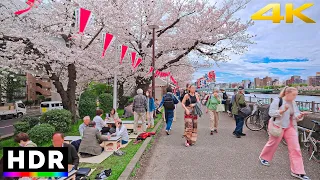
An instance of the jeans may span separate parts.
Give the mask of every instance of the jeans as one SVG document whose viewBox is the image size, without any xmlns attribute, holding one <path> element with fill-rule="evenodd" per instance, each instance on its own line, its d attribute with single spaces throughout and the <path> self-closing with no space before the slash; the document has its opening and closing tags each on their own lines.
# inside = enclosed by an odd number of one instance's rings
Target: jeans
<svg viewBox="0 0 320 180">
<path fill-rule="evenodd" d="M 169 131 L 171 128 L 174 116 L 174 111 L 165 111 L 166 126 L 166 130 Z"/>
<path fill-rule="evenodd" d="M 238 135 L 242 134 L 243 132 L 244 118 L 239 116 L 240 115 L 234 115 L 236 122 L 236 127 L 234 133 Z"/>
<path fill-rule="evenodd" d="M 121 144 L 123 144 L 123 145 L 128 143 L 128 141 L 126 141 L 122 140 Z"/>
</svg>

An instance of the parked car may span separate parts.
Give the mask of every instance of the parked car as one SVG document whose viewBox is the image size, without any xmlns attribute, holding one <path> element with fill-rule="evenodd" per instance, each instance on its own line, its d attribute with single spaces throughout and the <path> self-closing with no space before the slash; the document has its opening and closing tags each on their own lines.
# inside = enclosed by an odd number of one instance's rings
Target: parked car
<svg viewBox="0 0 320 180">
<path fill-rule="evenodd" d="M 47 102 L 42 102 L 40 105 L 40 113 L 42 114 L 48 111 L 55 109 L 63 109 L 63 105 L 61 101 L 45 101 Z"/>
<path fill-rule="evenodd" d="M 0 120 L 14 117 L 18 117 L 19 118 L 26 114 L 26 106 L 24 105 L 22 101 L 17 101 L 14 103 L 0 103 Z"/>
</svg>

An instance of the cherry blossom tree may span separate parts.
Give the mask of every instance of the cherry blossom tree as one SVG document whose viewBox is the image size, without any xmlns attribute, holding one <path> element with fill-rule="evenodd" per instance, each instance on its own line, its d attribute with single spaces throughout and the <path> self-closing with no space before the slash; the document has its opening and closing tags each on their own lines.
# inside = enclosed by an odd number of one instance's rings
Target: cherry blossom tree
<svg viewBox="0 0 320 180">
<path fill-rule="evenodd" d="M 253 23 L 249 21 L 243 22 L 234 18 L 234 14 L 245 6 L 249 0 L 227 0 L 223 3 L 212 5 L 205 0 L 165 0 L 161 1 L 147 0 L 48 0 L 44 1 L 37 7 L 22 15 L 14 15 L 15 11 L 26 8 L 26 4 L 20 0 L 7 0 L 0 3 L 0 54 L 1 68 L 20 69 L 49 75 L 62 99 L 63 105 L 75 115 L 75 101 L 76 91 L 80 92 L 92 80 L 104 81 L 119 71 L 119 90 L 125 86 L 135 86 L 144 88 L 150 84 L 150 75 L 146 76 L 151 64 L 152 33 L 148 26 L 156 23 L 161 28 L 156 31 L 156 69 L 163 71 L 171 71 L 178 81 L 188 81 L 192 75 L 193 67 L 203 64 L 208 65 L 228 59 L 230 53 L 243 53 L 251 42 L 251 36 L 246 33 L 247 28 Z M 119 66 L 119 52 L 115 47 L 122 44 L 129 45 L 131 51 L 136 51 L 143 60 L 142 64 L 135 71 L 131 71 L 131 61 L 128 54 L 123 64 Z M 90 10 L 94 15 L 94 19 L 85 31 L 85 35 L 79 36 L 74 11 L 80 7 Z M 109 49 L 105 58 L 101 60 L 102 46 L 101 32 L 111 32 L 117 39 Z M 198 62 L 194 56 L 202 58 L 204 62 Z M 119 95 L 124 94 L 120 90 Z"/>
</svg>

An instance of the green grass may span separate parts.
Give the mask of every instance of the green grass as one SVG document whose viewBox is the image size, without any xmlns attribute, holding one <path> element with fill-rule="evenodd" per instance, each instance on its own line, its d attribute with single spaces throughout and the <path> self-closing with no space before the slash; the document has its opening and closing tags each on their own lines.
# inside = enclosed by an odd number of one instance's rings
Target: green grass
<svg viewBox="0 0 320 180">
<path fill-rule="evenodd" d="M 109 177 L 108 180 L 116 180 L 121 174 L 139 149 L 141 147 L 142 143 L 137 144 L 133 144 L 132 140 L 125 148 L 121 149 L 122 151 L 126 153 L 125 155 L 121 156 L 116 156 L 112 155 L 105 160 L 100 164 L 96 164 L 80 163 L 80 167 L 85 167 L 96 168 L 96 169 L 92 174 L 90 179 L 94 179 L 96 175 L 97 174 L 101 172 L 101 170 L 112 168 L 112 176 Z M 3 155 L 2 147 L 16 147 L 19 145 L 18 144 L 14 142 L 12 136 L 11 138 L 5 139 L 0 141 L 0 159 Z M 79 135 L 78 126 L 82 123 L 82 119 L 73 124 L 69 132 L 65 133 L 67 135 L 71 136 L 71 135 L 75 136 Z M 47 147 L 51 145 L 51 141 L 47 143 L 42 145 L 37 145 L 40 146 Z M 155 119 L 155 123 L 156 125 L 161 118 L 161 115 L 157 115 L 159 116 Z M 152 131 L 152 129 L 147 129 L 148 132 Z M 120 110 L 119 117 L 121 112 Z"/>
</svg>

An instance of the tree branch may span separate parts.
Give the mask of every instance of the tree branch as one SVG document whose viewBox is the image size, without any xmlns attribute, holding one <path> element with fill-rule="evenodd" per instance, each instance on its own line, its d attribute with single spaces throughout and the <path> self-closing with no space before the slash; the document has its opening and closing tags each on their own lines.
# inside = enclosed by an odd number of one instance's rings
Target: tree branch
<svg viewBox="0 0 320 180">
<path fill-rule="evenodd" d="M 102 26 L 90 41 L 84 48 L 83 50 L 87 49 L 93 42 L 98 36 L 100 34 L 104 27 L 104 23 Z"/>
</svg>

